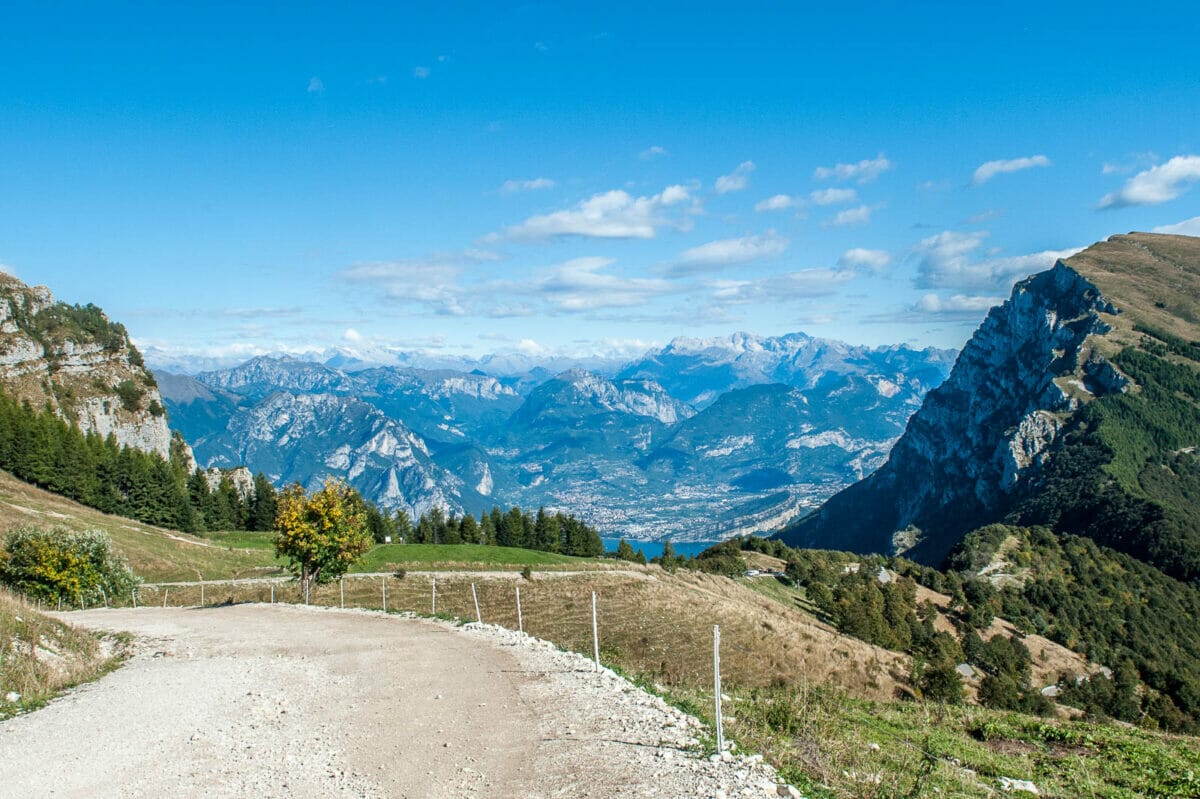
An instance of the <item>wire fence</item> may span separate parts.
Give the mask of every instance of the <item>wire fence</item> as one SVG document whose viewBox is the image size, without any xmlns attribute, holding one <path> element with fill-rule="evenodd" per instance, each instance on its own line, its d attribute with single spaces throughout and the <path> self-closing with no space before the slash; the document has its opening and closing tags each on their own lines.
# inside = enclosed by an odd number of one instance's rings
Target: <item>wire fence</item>
<svg viewBox="0 0 1200 799">
<path fill-rule="evenodd" d="M 410 572 L 401 578 L 391 574 L 352 574 L 339 581 L 312 587 L 308 600 L 310 605 L 383 610 L 494 624 L 523 632 L 592 658 L 598 643 L 600 659 L 668 688 L 712 688 L 713 624 L 721 626 L 722 669 L 728 689 L 764 687 L 801 678 L 818 683 L 829 682 L 869 695 L 888 696 L 908 675 L 903 658 L 842 639 L 834 632 L 786 621 L 774 610 L 748 608 L 744 591 L 735 602 L 723 594 L 730 581 L 703 575 L 680 574 L 670 581 L 632 572 L 586 571 L 573 573 L 535 572 L 531 580 L 514 573 Z M 305 604 L 300 584 L 292 579 L 252 578 L 232 581 L 144 584 L 126 596 L 103 597 L 108 606 L 200 607 L 248 602 Z M 595 618 L 592 609 L 592 593 L 597 595 Z M 79 602 L 60 607 L 79 609 Z"/>
</svg>

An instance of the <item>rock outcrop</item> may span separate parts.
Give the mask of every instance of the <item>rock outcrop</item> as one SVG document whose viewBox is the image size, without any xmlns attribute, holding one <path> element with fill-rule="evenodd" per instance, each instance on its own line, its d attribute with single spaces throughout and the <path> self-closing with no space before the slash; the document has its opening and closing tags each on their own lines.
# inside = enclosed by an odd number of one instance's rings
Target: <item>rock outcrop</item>
<svg viewBox="0 0 1200 799">
<path fill-rule="evenodd" d="M 37 407 L 48 404 L 57 414 L 87 432 L 114 436 L 119 444 L 158 454 L 165 459 L 170 456 L 171 436 L 163 403 L 153 375 L 144 368 L 141 357 L 122 325 L 110 322 L 101 310 L 92 305 L 80 306 L 56 302 L 46 287 L 30 287 L 9 275 L 0 274 L 0 389 Z"/>
<path fill-rule="evenodd" d="M 1037 473 L 1064 425 L 1081 404 L 1103 395 L 1127 390 L 1132 384 L 1095 344 L 1112 330 L 1119 310 L 1098 287 L 1061 260 L 1051 269 L 1016 284 L 1009 300 L 993 309 L 960 354 L 946 382 L 928 394 L 880 470 L 829 499 L 819 510 L 793 524 L 780 535 L 788 542 L 804 546 L 872 552 L 903 552 L 933 562 L 939 561 L 961 535 L 998 513 L 1019 486 Z"/>
</svg>

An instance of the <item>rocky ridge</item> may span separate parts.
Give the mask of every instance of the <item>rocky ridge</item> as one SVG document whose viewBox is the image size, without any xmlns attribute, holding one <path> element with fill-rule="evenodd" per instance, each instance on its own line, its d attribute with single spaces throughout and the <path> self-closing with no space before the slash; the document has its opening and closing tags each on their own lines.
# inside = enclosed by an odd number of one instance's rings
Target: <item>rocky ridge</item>
<svg viewBox="0 0 1200 799">
<path fill-rule="evenodd" d="M 119 444 L 169 458 L 171 439 L 163 402 L 153 375 L 144 368 L 140 354 L 130 341 L 124 327 L 111 322 L 98 308 L 56 302 L 47 287 L 30 287 L 8 275 L 0 274 L 0 382 L 8 393 L 37 407 L 48 404 L 59 416 L 77 425 L 82 431 L 115 437 Z"/>
<path fill-rule="evenodd" d="M 1079 429 L 1080 409 L 1098 399 L 1141 389 L 1113 360 L 1122 350 L 1141 339 L 1133 329 L 1148 307 L 1167 308 L 1164 298 L 1150 302 L 1132 295 L 1112 274 L 1123 274 L 1131 253 L 1200 250 L 1174 240 L 1181 237 L 1136 234 L 1111 238 L 1017 284 L 1007 302 L 993 309 L 961 353 L 946 383 L 929 393 L 880 470 L 834 496 L 812 514 L 793 523 L 780 534 L 787 542 L 804 546 L 906 554 L 936 564 L 965 533 L 982 524 L 1000 520 L 1023 497 L 1035 490 L 1067 431 Z M 1153 284 L 1164 269 L 1141 271 L 1143 283 Z"/>
</svg>

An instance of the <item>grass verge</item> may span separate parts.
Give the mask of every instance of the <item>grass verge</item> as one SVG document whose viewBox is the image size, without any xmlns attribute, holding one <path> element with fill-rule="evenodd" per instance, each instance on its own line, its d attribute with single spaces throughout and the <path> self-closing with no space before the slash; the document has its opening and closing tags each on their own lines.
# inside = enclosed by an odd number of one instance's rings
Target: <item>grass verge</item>
<svg viewBox="0 0 1200 799">
<path fill-rule="evenodd" d="M 66 689 L 98 678 L 119 666 L 129 654 L 129 638 L 124 635 L 102 635 L 78 629 L 46 616 L 7 591 L 0 589 L 0 719 L 38 708 Z"/>
</svg>

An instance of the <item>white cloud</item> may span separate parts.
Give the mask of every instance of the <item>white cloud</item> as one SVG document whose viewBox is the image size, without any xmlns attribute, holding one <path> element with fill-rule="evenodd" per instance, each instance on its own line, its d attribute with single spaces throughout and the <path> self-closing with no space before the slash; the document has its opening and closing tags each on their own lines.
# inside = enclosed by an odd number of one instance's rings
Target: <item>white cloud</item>
<svg viewBox="0 0 1200 799">
<path fill-rule="evenodd" d="M 573 208 L 531 217 L 519 224 L 505 228 L 505 235 L 512 239 L 541 240 L 564 236 L 579 236 L 597 238 L 654 238 L 657 229 L 671 223 L 663 211 L 692 199 L 684 186 L 674 185 L 653 196 L 634 197 L 622 190 L 614 190 L 599 194 L 581 202 Z"/>
<path fill-rule="evenodd" d="M 727 279 L 707 281 L 706 285 L 712 290 L 714 300 L 728 304 L 745 304 L 757 302 L 777 302 L 832 294 L 842 285 L 856 277 L 852 271 L 826 268 L 814 268 L 778 274 L 756 279 L 745 280 Z"/>
<path fill-rule="evenodd" d="M 913 306 L 913 310 L 923 314 L 977 317 L 1002 301 L 996 297 L 957 294 L 944 298 L 931 292 L 922 296 Z"/>
<path fill-rule="evenodd" d="M 731 174 L 718 177 L 714 187 L 717 194 L 722 194 L 744 190 L 747 186 L 749 181 L 749 174 L 755 170 L 755 164 L 748 160 L 741 163 Z"/>
<path fill-rule="evenodd" d="M 919 259 L 916 285 L 921 288 L 945 288 L 990 291 L 1007 291 L 1017 279 L 1050 268 L 1056 260 L 1075 254 L 1083 248 L 1049 250 L 1023 255 L 979 258 L 981 248 L 988 236 L 987 232 L 962 233 L 951 231 L 945 231 L 921 241 L 913 250 Z"/>
<path fill-rule="evenodd" d="M 663 147 L 658 145 L 654 145 L 640 152 L 639 157 L 643 160 L 650 160 L 669 155 L 668 151 Z"/>
<path fill-rule="evenodd" d="M 506 180 L 502 185 L 500 189 L 501 193 L 510 193 L 553 188 L 558 184 L 552 179 L 541 177 L 523 180 Z"/>
<path fill-rule="evenodd" d="M 425 79 L 429 77 L 431 73 L 431 69 L 426 66 L 418 66 L 413 68 L 413 77 L 419 79 Z"/>
<path fill-rule="evenodd" d="M 1156 227 L 1151 231 L 1154 233 L 1179 235 L 1200 237 L 1200 215 L 1174 224 Z M 5 268 L 0 263 L 0 269 Z"/>
<path fill-rule="evenodd" d="M 977 225 L 990 220 L 1004 215 L 1004 211 L 997 209 L 987 209 L 987 210 L 971 215 L 966 220 L 968 224 Z"/>
<path fill-rule="evenodd" d="M 874 207 L 866 205 L 861 205 L 855 208 L 847 209 L 840 212 L 832 219 L 824 223 L 824 227 L 835 227 L 867 224 L 870 220 Z"/>
<path fill-rule="evenodd" d="M 342 335 L 344 339 L 351 342 L 359 342 L 363 340 L 363 335 L 353 328 L 347 328 Z"/>
<path fill-rule="evenodd" d="M 1163 164 L 1157 165 L 1140 173 L 1129 179 L 1119 191 L 1107 194 L 1100 200 L 1098 207 L 1102 209 L 1138 205 L 1151 205 L 1163 203 L 1178 197 L 1193 183 L 1200 181 L 1200 156 L 1186 155 L 1172 158 Z"/>
<path fill-rule="evenodd" d="M 467 312 L 460 299 L 461 291 L 457 283 L 461 270 L 460 266 L 452 260 L 427 260 L 406 259 L 387 262 L 373 262 L 358 264 L 342 271 L 339 276 L 348 282 L 371 284 L 381 288 L 384 298 L 401 303 L 415 303 L 423 305 L 440 315 L 465 316 Z"/>
<path fill-rule="evenodd" d="M 14 269 L 4 262 L 0 262 L 0 273 L 2 273 L 11 276 L 16 277 L 16 273 Z"/>
<path fill-rule="evenodd" d="M 325 89 L 324 82 L 318 77 L 314 76 L 311 77 L 307 87 L 307 93 L 322 93 Z"/>
<path fill-rule="evenodd" d="M 658 278 L 627 277 L 607 270 L 615 261 L 604 257 L 582 257 L 514 278 L 497 279 L 481 273 L 463 255 L 423 260 L 416 259 L 358 264 L 342 271 L 339 276 L 350 284 L 370 284 L 381 299 L 403 306 L 411 306 L 422 312 L 445 316 L 472 316 L 494 318 L 526 317 L 541 314 L 585 312 L 600 308 L 624 308 L 643 305 L 655 297 L 680 291 L 680 287 L 667 280 Z"/>
<path fill-rule="evenodd" d="M 676 287 L 667 280 L 626 277 L 600 271 L 613 263 L 613 259 L 601 257 L 584 257 L 570 260 L 554 268 L 549 276 L 536 282 L 533 288 L 551 304 L 563 311 L 578 311 L 609 307 L 629 307 L 642 305 L 652 297 L 674 292 Z"/>
<path fill-rule="evenodd" d="M 1105 162 L 1102 167 L 1102 174 L 1127 174 L 1137 170 L 1152 166 L 1158 162 L 1159 156 L 1152 151 L 1129 154 L 1124 162 L 1117 163 L 1111 162 Z"/>
<path fill-rule="evenodd" d="M 799 207 L 800 202 L 795 198 L 785 194 L 778 194 L 755 203 L 754 210 L 757 212 L 765 212 L 785 210 Z"/>
<path fill-rule="evenodd" d="M 972 178 L 972 185 L 977 186 L 982 184 L 999 174 L 1008 173 L 1039 167 L 1051 167 L 1051 162 L 1045 155 L 1035 155 L 1033 156 L 1004 160 L 995 160 L 986 162 L 980 165 L 975 171 Z"/>
<path fill-rule="evenodd" d="M 814 178 L 820 180 L 834 179 L 839 181 L 856 180 L 860 184 L 865 184 L 873 181 L 883 172 L 889 170 L 893 165 L 882 153 L 874 159 L 865 159 L 857 163 L 839 163 L 832 167 L 818 167 L 814 172 Z"/>
<path fill-rule="evenodd" d="M 849 203 L 857 201 L 858 197 L 857 193 L 854 189 L 848 188 L 829 188 L 827 189 L 813 191 L 810 195 L 810 199 L 813 204 L 820 206 L 824 206 Z"/>
<path fill-rule="evenodd" d="M 882 271 L 894 261 L 892 255 L 886 251 L 861 248 L 852 248 L 843 253 L 838 260 L 838 266 L 847 269 L 867 269 L 874 272 Z"/>
<path fill-rule="evenodd" d="M 672 274 L 686 274 L 702 271 L 711 268 L 743 263 L 763 258 L 778 256 L 785 251 L 789 243 L 787 239 L 779 235 L 773 230 L 769 230 L 764 236 L 753 235 L 713 241 L 691 248 L 681 253 L 679 261 L 668 270 Z"/>
</svg>

